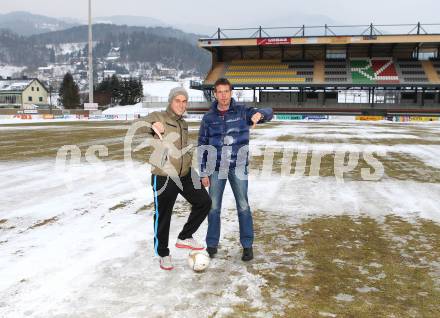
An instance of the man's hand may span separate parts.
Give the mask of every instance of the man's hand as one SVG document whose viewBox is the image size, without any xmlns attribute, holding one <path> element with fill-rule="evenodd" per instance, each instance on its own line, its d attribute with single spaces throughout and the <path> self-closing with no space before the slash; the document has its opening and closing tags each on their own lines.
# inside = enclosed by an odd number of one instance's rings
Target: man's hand
<svg viewBox="0 0 440 318">
<path fill-rule="evenodd" d="M 209 177 L 204 177 L 200 180 L 202 181 L 202 185 L 205 187 L 209 187 L 210 186 L 210 182 Z"/>
<path fill-rule="evenodd" d="M 252 128 L 254 129 L 259 121 L 263 118 L 263 115 L 259 112 L 255 113 L 251 118 L 251 120 L 253 124 Z"/>
<path fill-rule="evenodd" d="M 153 131 L 157 134 L 160 140 L 162 140 L 162 135 L 165 131 L 164 125 L 160 122 L 154 122 L 152 126 Z"/>
</svg>

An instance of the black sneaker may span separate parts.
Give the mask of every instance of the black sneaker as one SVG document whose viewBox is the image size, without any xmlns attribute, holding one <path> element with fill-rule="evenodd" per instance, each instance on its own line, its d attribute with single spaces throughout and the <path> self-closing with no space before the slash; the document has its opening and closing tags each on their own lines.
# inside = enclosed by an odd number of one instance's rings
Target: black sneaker
<svg viewBox="0 0 440 318">
<path fill-rule="evenodd" d="M 214 255 L 217 254 L 217 247 L 207 247 L 207 249 L 206 249 L 210 257 L 210 258 L 214 258 Z"/>
<path fill-rule="evenodd" d="M 249 261 L 253 259 L 253 251 L 252 247 L 248 248 L 243 248 L 242 261 Z"/>
</svg>

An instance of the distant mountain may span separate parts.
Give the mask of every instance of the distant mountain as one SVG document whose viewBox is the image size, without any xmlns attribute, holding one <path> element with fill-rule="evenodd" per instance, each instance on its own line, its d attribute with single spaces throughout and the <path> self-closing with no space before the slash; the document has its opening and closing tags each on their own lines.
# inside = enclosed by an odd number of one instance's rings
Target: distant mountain
<svg viewBox="0 0 440 318">
<path fill-rule="evenodd" d="M 27 12 L 21 11 L 18 11 L 5 14 L 0 14 L 0 29 L 8 29 L 20 35 L 28 36 L 29 35 L 38 34 L 53 31 L 63 30 L 78 25 L 77 23 L 67 22 L 62 20 L 41 15 L 38 15 Z"/>
<path fill-rule="evenodd" d="M 28 38 L 17 34 L 7 29 L 0 29 L 0 64 L 5 64 L 10 65 L 32 67 L 42 66 L 49 62 L 50 56 L 49 50 L 43 45 L 39 45 Z"/>
<path fill-rule="evenodd" d="M 94 18 L 94 23 L 108 23 L 120 25 L 134 26 L 153 27 L 169 27 L 178 29 L 183 31 L 189 33 L 199 34 L 204 36 L 213 34 L 217 28 L 217 27 L 198 24 L 188 23 L 182 23 L 172 24 L 166 23 L 158 19 L 150 17 L 143 16 L 121 15 L 115 15 L 117 16 L 100 17 Z"/>
<path fill-rule="evenodd" d="M 135 33 L 145 33 L 167 38 L 182 40 L 195 45 L 200 36 L 200 35 L 188 33 L 169 27 L 142 27 L 122 25 L 106 24 L 93 24 L 93 40 L 95 41 L 110 40 L 111 38 L 115 38 L 119 36 L 124 36 Z M 87 26 L 83 25 L 64 30 L 45 33 L 32 36 L 29 38 L 39 43 L 47 44 L 62 43 L 83 42 L 87 41 L 88 37 Z"/>
<path fill-rule="evenodd" d="M 197 43 L 198 35 L 186 33 L 172 28 L 156 27 L 151 28 L 122 26 L 110 24 L 95 24 L 93 28 L 93 39 L 95 43 L 94 58 L 105 58 L 112 48 L 117 47 L 120 53 L 120 61 L 125 64 L 139 63 L 149 63 L 153 65 L 159 63 L 165 66 L 185 70 L 196 70 L 203 74 L 210 68 L 210 55 L 204 50 L 198 48 Z M 73 58 L 86 56 L 88 48 L 84 45 L 80 46 L 70 45 L 78 49 L 70 50 L 61 57 L 55 57 L 54 46 L 58 47 L 64 44 L 83 43 L 87 42 L 87 26 L 83 25 L 64 30 L 29 36 L 20 36 L 8 30 L 0 30 L 0 63 L 32 67 L 43 66 L 56 60 L 66 62 Z"/>
<path fill-rule="evenodd" d="M 282 13 L 280 12 L 276 17 L 248 15 L 233 24 L 225 25 L 218 21 L 212 21 L 212 25 L 197 24 L 192 21 L 188 23 L 169 23 L 153 17 L 130 15 L 120 15 L 93 17 L 93 24 L 108 24 L 132 27 L 144 27 L 148 28 L 157 27 L 167 28 L 175 34 L 170 37 L 179 37 L 177 30 L 185 34 L 193 34 L 195 38 L 211 36 L 215 33 L 218 27 L 225 28 L 256 28 L 260 25 L 264 27 L 295 27 L 304 25 L 308 26 L 327 25 L 340 25 L 341 23 L 334 20 L 330 17 L 325 15 L 309 14 L 295 10 L 288 7 Z M 18 11 L 5 14 L 0 14 L 0 29 L 8 29 L 20 35 L 33 35 L 56 31 L 62 31 L 73 27 L 86 25 L 88 21 L 68 17 L 58 18 L 54 18 L 22 11 Z M 273 31 L 269 32 L 269 36 L 289 35 L 289 30 L 285 29 L 284 31 Z M 341 33 L 358 33 L 359 29 L 341 28 L 335 30 Z M 309 36 L 321 31 L 317 29 L 310 29 Z M 249 30 L 250 34 L 244 33 L 239 35 L 248 36 L 252 35 L 253 31 Z M 290 32 L 295 33 L 294 29 L 290 29 Z M 232 34 L 237 33 L 235 30 Z"/>
<path fill-rule="evenodd" d="M 93 32 L 93 37 L 95 45 L 94 54 L 95 58 L 105 58 L 112 48 L 119 48 L 120 56 L 120 62 L 125 64 L 140 63 L 160 64 L 182 70 L 196 70 L 203 74 L 210 68 L 210 53 L 197 47 L 197 41 L 200 37 L 211 36 L 216 31 L 215 27 L 193 24 L 181 25 L 182 29 L 191 29 L 202 32 L 188 33 L 172 27 L 157 19 L 143 16 L 135 16 L 117 15 L 119 16 L 99 17 L 94 19 Z M 13 12 L 6 14 L 0 14 L 0 63 L 34 68 L 38 66 L 44 66 L 55 61 L 68 62 L 74 58 L 86 56 L 87 52 L 86 44 L 88 35 L 87 26 L 83 22 L 71 19 L 57 19 L 33 14 L 26 12 Z M 242 27 L 272 27 L 276 26 L 283 27 L 321 25 L 325 24 L 334 25 L 339 24 L 327 16 L 315 15 L 309 15 L 298 12 L 291 14 L 286 12 L 275 19 L 270 17 L 266 18 L 257 18 L 250 16 L 242 22 L 247 24 Z M 273 30 L 268 30 L 266 36 L 285 36 L 296 32 L 293 28 L 277 32 Z M 251 36 L 251 34 L 242 34 L 242 36 Z M 230 27 L 238 28 L 238 24 Z M 314 35 L 307 32 L 306 35 Z"/>
</svg>

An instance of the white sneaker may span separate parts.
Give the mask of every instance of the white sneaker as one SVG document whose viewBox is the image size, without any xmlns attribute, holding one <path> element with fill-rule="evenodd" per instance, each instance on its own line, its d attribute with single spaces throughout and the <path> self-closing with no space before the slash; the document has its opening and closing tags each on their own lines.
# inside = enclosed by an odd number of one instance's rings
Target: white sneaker
<svg viewBox="0 0 440 318">
<path fill-rule="evenodd" d="M 172 270 L 174 267 L 172 261 L 171 256 L 166 256 L 164 257 L 160 257 L 160 268 L 164 270 Z"/>
<path fill-rule="evenodd" d="M 175 246 L 178 248 L 181 248 L 195 250 L 203 250 L 205 249 L 203 245 L 202 245 L 193 238 L 189 238 L 184 240 L 178 239 Z"/>
</svg>

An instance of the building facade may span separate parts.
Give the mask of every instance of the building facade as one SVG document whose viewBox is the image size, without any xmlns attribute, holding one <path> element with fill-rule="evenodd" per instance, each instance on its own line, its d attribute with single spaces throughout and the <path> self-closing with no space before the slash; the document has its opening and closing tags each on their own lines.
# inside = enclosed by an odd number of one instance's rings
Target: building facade
<svg viewBox="0 0 440 318">
<path fill-rule="evenodd" d="M 37 79 L 9 79 L 5 80 L 0 80 L 0 107 L 5 108 L 31 108 L 34 106 L 41 106 L 48 105 L 48 99 L 49 93 L 46 87 Z"/>
</svg>

